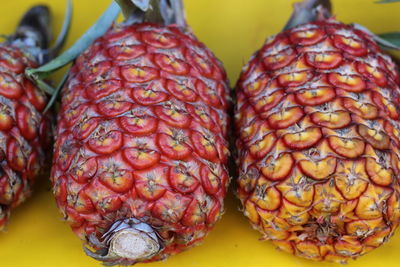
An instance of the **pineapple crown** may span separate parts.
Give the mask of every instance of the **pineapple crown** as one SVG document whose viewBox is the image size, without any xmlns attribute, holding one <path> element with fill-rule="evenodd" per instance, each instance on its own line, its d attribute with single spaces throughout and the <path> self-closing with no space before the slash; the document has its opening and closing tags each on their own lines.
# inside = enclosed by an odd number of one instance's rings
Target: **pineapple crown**
<svg viewBox="0 0 400 267">
<path fill-rule="evenodd" d="M 165 25 L 174 24 L 184 29 L 188 29 L 184 16 L 182 0 L 115 0 L 97 21 L 72 47 L 50 62 L 36 69 L 26 69 L 25 74 L 40 88 L 52 96 L 45 110 L 46 111 L 52 106 L 56 99 L 58 94 L 67 78 L 68 72 L 64 75 L 64 77 L 55 89 L 42 80 L 64 66 L 70 63 L 90 45 L 93 41 L 104 34 L 116 19 L 121 9 L 126 19 L 125 23 L 135 23 L 146 22 L 161 23 Z M 303 0 L 302 2 L 295 4 L 293 13 L 284 29 L 286 30 L 301 24 L 331 17 L 331 5 L 330 0 Z M 400 50 L 400 32 L 387 33 L 380 35 L 375 35 L 360 25 L 355 24 L 356 27 L 370 33 L 383 48 Z M 68 0 L 68 8 L 65 22 L 61 33 L 67 33 L 70 20 L 71 8 L 70 0 Z M 400 0 L 382 0 L 376 3 L 386 3 L 399 2 Z M 55 48 L 59 47 L 58 43 L 63 43 L 63 38 L 59 38 L 56 43 Z M 54 49 L 55 52 L 60 49 Z"/>
<path fill-rule="evenodd" d="M 44 5 L 36 5 L 29 9 L 24 15 L 20 21 L 15 33 L 7 37 L 7 43 L 20 48 L 26 51 L 35 58 L 40 65 L 48 61 L 52 58 L 56 56 L 63 46 L 70 27 L 72 14 L 72 9 L 70 0 L 68 0 L 67 5 L 66 13 L 63 26 L 53 47 L 49 48 L 52 37 L 51 33 L 52 21 L 50 9 Z"/>
<path fill-rule="evenodd" d="M 89 47 L 92 42 L 103 35 L 115 21 L 122 10 L 125 18 L 124 24 L 130 24 L 146 22 L 167 25 L 176 25 L 184 30 L 188 29 L 185 18 L 182 0 L 115 0 L 101 16 L 91 28 L 85 32 L 83 36 L 71 47 L 62 54 L 46 64 L 36 69 L 27 68 L 24 73 L 42 90 L 51 95 L 51 97 L 44 111 L 46 111 L 53 106 L 61 89 L 68 78 L 68 71 L 64 76 L 56 88 L 54 88 L 46 83 L 44 79 L 53 73 L 71 62 L 85 50 Z M 68 0 L 68 7 L 71 8 L 70 0 Z M 70 14 L 69 10 L 66 14 Z"/>
<path fill-rule="evenodd" d="M 295 27 L 301 24 L 307 23 L 318 20 L 322 20 L 329 19 L 331 16 L 332 8 L 330 0 L 305 0 L 294 4 L 294 10 L 289 20 L 283 29 L 286 30 Z"/>
<path fill-rule="evenodd" d="M 12 43 L 20 46 L 33 47 L 42 49 L 46 49 L 48 47 L 51 37 L 51 15 L 50 11 L 48 7 L 44 5 L 39 5 L 33 7 L 24 15 L 19 24 L 14 34 L 9 37 L 8 41 Z"/>
<path fill-rule="evenodd" d="M 149 22 L 158 24 L 169 25 L 176 25 L 182 28 L 186 28 L 187 26 L 185 17 L 184 12 L 182 0 L 116 0 L 120 7 L 127 23 L 130 24 L 134 23 Z"/>
<path fill-rule="evenodd" d="M 330 0 L 304 0 L 301 2 L 294 4 L 294 10 L 289 20 L 285 26 L 283 30 L 287 30 L 297 26 L 301 24 L 309 23 L 315 21 L 322 20 L 326 20 L 332 18 L 332 6 Z M 367 29 L 367 28 L 359 24 L 353 23 L 352 25 L 356 28 L 362 31 L 366 32 L 373 37 L 373 38 L 381 47 L 385 49 L 400 50 L 400 32 L 385 33 L 380 35 L 375 34 Z M 376 3 L 389 3 L 400 2 L 400 0 L 381 0 Z"/>
</svg>

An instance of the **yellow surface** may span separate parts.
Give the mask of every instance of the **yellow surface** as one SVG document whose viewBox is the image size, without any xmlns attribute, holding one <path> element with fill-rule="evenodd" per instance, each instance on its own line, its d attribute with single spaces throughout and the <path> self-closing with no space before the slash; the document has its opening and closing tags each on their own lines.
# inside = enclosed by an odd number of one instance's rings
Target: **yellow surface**
<svg viewBox="0 0 400 267">
<path fill-rule="evenodd" d="M 293 0 L 186 0 L 187 15 L 189 23 L 200 40 L 207 44 L 224 63 L 233 84 L 236 80 L 243 63 L 247 61 L 253 52 L 260 47 L 266 37 L 279 31 L 289 17 Z M 83 266 L 101 266 L 96 262 L 83 254 L 80 242 L 61 219 L 52 197 L 46 176 L 39 183 L 33 196 L 24 205 L 13 211 L 7 232 L 0 234 L 0 266 L 38 266 L 42 267 Z M 226 203 L 227 211 L 222 220 L 201 246 L 171 258 L 164 262 L 142 265 L 148 267 L 209 267 L 214 266 L 225 267 L 271 267 L 278 266 L 291 267 L 334 266 L 336 265 L 310 262 L 278 251 L 268 242 L 258 242 L 259 234 L 250 227 L 246 220 L 238 210 L 238 203 L 230 193 Z M 376 5 L 373 0 L 334 0 L 334 12 L 340 20 L 348 23 L 357 22 L 378 33 L 400 29 L 400 4 Z M 73 0 L 75 9 L 71 34 L 68 42 L 69 46 L 93 23 L 110 2 L 109 0 Z M 349 267 L 359 267 L 380 266 L 391 267 L 400 266 L 400 231 L 386 245 L 355 261 L 350 262 Z M 36 0 L 9 0 L 1 1 L 0 32 L 6 34 L 11 33 L 22 13 Z M 40 0 L 53 8 L 56 28 L 60 27 L 64 10 L 64 0 Z"/>
</svg>

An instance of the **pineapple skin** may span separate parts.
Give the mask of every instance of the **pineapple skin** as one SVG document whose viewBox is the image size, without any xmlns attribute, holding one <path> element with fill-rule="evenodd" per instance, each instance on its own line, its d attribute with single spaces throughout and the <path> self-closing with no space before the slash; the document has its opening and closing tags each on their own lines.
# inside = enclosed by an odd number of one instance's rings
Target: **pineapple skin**
<svg viewBox="0 0 400 267">
<path fill-rule="evenodd" d="M 333 20 L 329 19 L 298 26 L 270 38 L 244 68 L 237 85 L 237 105 L 235 109 L 235 125 L 237 134 L 238 164 L 237 194 L 253 227 L 261 232 L 263 239 L 270 240 L 281 250 L 302 257 L 319 261 L 323 260 L 344 263 L 350 258 L 355 258 L 377 248 L 388 240 L 398 226 L 399 220 L 399 156 L 400 135 L 399 114 L 399 75 L 392 60 L 382 52 L 369 34 Z"/>
<path fill-rule="evenodd" d="M 89 246 L 98 249 L 92 238 L 100 239 L 115 221 L 127 218 L 134 218 L 151 226 L 156 230 L 163 244 L 163 250 L 148 261 L 160 260 L 199 243 L 212 228 L 223 212 L 223 203 L 229 180 L 226 164 L 229 153 L 227 146 L 228 117 L 227 113 L 229 89 L 225 72 L 222 66 L 212 53 L 191 34 L 183 32 L 176 27 L 143 23 L 131 25 L 115 25 L 102 37 L 97 40 L 76 60 L 62 94 L 62 105 L 59 115 L 51 179 L 58 206 L 75 233 Z M 132 264 L 121 259 L 107 264 Z"/>
<path fill-rule="evenodd" d="M 0 47 L 0 165 L 0 230 L 4 230 L 11 210 L 26 200 L 31 194 L 33 183 L 38 174 L 42 171 L 45 163 L 45 151 L 47 151 L 51 142 L 51 129 L 49 116 L 42 113 L 47 103 L 46 96 L 28 80 L 24 73 L 25 69 L 37 67 L 35 60 L 28 54 L 21 49 L 11 45 L 3 43 Z"/>
</svg>

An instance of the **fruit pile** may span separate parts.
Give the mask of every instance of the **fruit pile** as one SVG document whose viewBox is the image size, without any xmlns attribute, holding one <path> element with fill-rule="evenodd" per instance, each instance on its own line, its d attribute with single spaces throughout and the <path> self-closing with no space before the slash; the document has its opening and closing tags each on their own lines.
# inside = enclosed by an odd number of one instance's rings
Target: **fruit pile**
<svg viewBox="0 0 400 267">
<path fill-rule="evenodd" d="M 346 263 L 384 244 L 394 233 L 400 221 L 400 88 L 400 78 L 396 64 L 381 48 L 398 48 L 393 41 L 375 35 L 359 25 L 346 25 L 332 18 L 330 0 L 306 0 L 296 5 L 294 13 L 282 32 L 269 38 L 244 67 L 235 89 L 231 91 L 224 68 L 208 48 L 198 41 L 187 25 L 181 0 L 116 0 L 91 29 L 66 52 L 50 62 L 44 62 L 56 54 L 56 49 L 49 53 L 49 10 L 43 6 L 33 8 L 24 17 L 15 34 L 0 46 L 0 142 L 1 146 L 0 209 L 0 229 L 6 223 L 10 210 L 26 199 L 31 191 L 33 180 L 45 166 L 46 152 L 53 144 L 53 157 L 50 177 L 58 208 L 77 236 L 83 241 L 85 254 L 107 265 L 124 265 L 161 260 L 201 243 L 222 215 L 231 175 L 235 182 L 233 187 L 252 226 L 281 250 L 311 260 Z M 74 62 L 57 88 L 53 88 L 44 78 L 70 62 Z M 119 11 L 123 11 L 125 22 L 114 23 Z M 60 41 L 68 30 L 67 18 Z M 57 115 L 57 122 L 52 125 L 51 115 Z M 50 138 L 54 126 L 54 141 Z"/>
</svg>

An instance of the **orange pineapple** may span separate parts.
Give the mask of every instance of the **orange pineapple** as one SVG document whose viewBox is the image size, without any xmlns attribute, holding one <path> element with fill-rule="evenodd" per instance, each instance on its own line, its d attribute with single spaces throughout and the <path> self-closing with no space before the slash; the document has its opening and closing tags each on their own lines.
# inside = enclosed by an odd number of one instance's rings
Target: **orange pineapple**
<svg viewBox="0 0 400 267">
<path fill-rule="evenodd" d="M 370 34 L 356 27 L 340 23 L 329 15 L 329 1 L 318 1 L 310 0 L 298 5 L 289 25 L 297 24 L 300 12 L 307 12 L 318 17 L 315 21 L 297 25 L 270 38 L 244 68 L 237 86 L 236 128 L 239 134 L 237 142 L 239 167 L 238 196 L 253 227 L 260 231 L 265 239 L 271 240 L 281 250 L 309 259 L 339 262 L 362 255 L 378 247 L 389 239 L 398 225 L 400 208 L 398 179 L 400 171 L 399 76 L 396 66 L 388 55 L 382 52 Z"/>
</svg>

